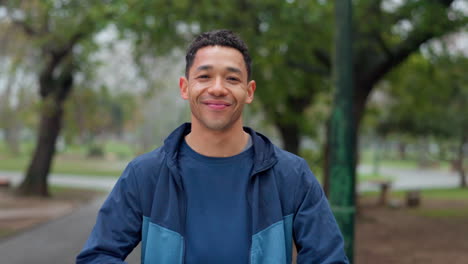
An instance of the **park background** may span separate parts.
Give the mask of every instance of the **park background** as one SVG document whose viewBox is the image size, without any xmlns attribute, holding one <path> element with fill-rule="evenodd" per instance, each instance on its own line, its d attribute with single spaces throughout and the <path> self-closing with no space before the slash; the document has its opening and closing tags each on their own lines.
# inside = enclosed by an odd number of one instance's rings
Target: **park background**
<svg viewBox="0 0 468 264">
<path fill-rule="evenodd" d="M 128 162 L 134 157 L 160 146 L 167 134 L 183 122 L 189 121 L 189 105 L 179 97 L 178 78 L 184 74 L 184 55 L 187 44 L 197 33 L 218 28 L 231 28 L 247 41 L 253 60 L 253 77 L 257 82 L 256 100 L 245 111 L 245 123 L 272 138 L 275 143 L 305 158 L 326 190 L 339 182 L 328 181 L 329 123 L 334 100 L 333 64 L 335 24 L 334 1 L 320 0 L 197 1 L 119 0 L 110 1 L 0 0 L 0 180 L 3 186 L 0 207 L 0 247 L 2 263 L 22 263 L 10 248 L 15 244 L 20 237 L 50 227 L 43 221 L 52 219 L 56 222 L 104 197 Z M 353 126 L 356 137 L 356 176 L 357 204 L 355 248 L 355 263 L 464 263 L 468 256 L 468 197 L 466 183 L 468 123 L 468 40 L 467 25 L 468 3 L 464 0 L 401 1 L 397 0 L 353 0 L 353 75 L 354 97 L 349 99 L 353 106 Z M 68 247 L 64 252 L 77 253 L 81 247 L 65 240 L 52 245 Z M 45 255 L 34 246 L 21 256 L 39 260 L 33 253 Z M 61 260 L 55 249 L 50 249 L 50 259 Z M 73 256 L 62 255 L 64 262 L 73 262 Z M 92 227 L 79 231 L 86 237 Z M 380 191 L 388 185 L 390 194 Z M 88 219 L 92 225 L 96 211 Z M 408 195 L 420 198 L 413 202 Z"/>
</svg>

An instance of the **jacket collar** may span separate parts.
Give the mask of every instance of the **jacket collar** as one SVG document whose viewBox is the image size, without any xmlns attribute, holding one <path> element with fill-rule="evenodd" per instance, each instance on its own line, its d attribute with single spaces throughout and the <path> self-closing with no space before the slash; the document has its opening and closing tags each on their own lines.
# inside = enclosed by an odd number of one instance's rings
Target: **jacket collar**
<svg viewBox="0 0 468 264">
<path fill-rule="evenodd" d="M 244 131 L 245 131 L 251 135 L 254 149 L 254 166 L 252 171 L 252 175 L 269 168 L 277 162 L 277 158 L 274 150 L 274 146 L 269 139 L 265 136 L 259 133 L 248 127 L 244 127 Z M 191 131 L 191 123 L 184 123 L 176 129 L 168 136 L 164 142 L 164 150 L 168 156 L 168 166 L 171 168 L 176 168 L 177 162 L 177 158 L 180 145 L 183 141 L 185 136 Z"/>
</svg>

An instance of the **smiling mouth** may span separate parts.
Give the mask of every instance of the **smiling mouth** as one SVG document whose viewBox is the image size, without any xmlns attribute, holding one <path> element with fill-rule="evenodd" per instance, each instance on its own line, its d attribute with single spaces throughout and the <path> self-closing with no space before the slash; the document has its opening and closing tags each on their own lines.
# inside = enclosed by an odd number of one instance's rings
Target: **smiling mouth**
<svg viewBox="0 0 468 264">
<path fill-rule="evenodd" d="M 212 109 L 217 110 L 221 110 L 226 108 L 230 106 L 230 104 L 226 103 L 219 103 L 205 102 L 207 103 L 203 103 L 207 106 Z"/>
<path fill-rule="evenodd" d="M 204 97 L 206 98 L 201 98 L 199 102 L 203 105 L 207 106 L 207 108 L 211 110 L 218 111 L 223 110 L 233 105 L 233 103 L 227 98 L 222 99 L 220 98 L 216 98 Z"/>
</svg>

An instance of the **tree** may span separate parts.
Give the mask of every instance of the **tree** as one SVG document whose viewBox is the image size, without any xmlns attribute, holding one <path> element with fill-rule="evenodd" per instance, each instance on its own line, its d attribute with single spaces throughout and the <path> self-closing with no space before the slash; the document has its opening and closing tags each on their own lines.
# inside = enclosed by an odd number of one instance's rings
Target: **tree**
<svg viewBox="0 0 468 264">
<path fill-rule="evenodd" d="M 464 149 L 467 143 L 468 127 L 468 110 L 466 106 L 468 102 L 468 80 L 465 73 L 468 63 L 468 58 L 461 54 L 451 54 L 447 50 L 440 52 L 433 52 L 425 56 L 420 53 L 414 55 L 399 69 L 391 74 L 388 79 L 389 83 L 387 90 L 391 102 L 387 109 L 381 114 L 378 128 L 381 134 L 398 133 L 403 133 L 418 137 L 435 137 L 441 142 L 449 140 L 456 144 L 455 153 L 456 168 L 459 173 L 461 187 L 467 187 L 466 175 L 463 164 L 464 156 Z"/>
<path fill-rule="evenodd" d="M 65 117 L 67 128 L 64 132 L 67 137 L 68 141 L 72 141 L 72 139 L 77 138 L 81 144 L 94 144 L 93 140 L 99 136 L 107 137 L 112 136 L 117 138 L 121 137 L 127 123 L 132 119 L 135 106 L 135 95 L 127 93 L 111 93 L 106 86 L 101 86 L 99 89 L 77 86 L 81 89 L 67 102 L 66 107 L 67 113 Z"/>
<path fill-rule="evenodd" d="M 92 36 L 104 27 L 109 20 L 114 15 L 116 6 L 99 1 L 76 1 L 31 0 L 27 1 L 0 1 L 0 5 L 8 10 L 6 20 L 12 27 L 22 30 L 32 43 L 38 58 L 39 69 L 37 74 L 38 78 L 39 94 L 41 100 L 40 117 L 36 146 L 24 180 L 18 188 L 19 193 L 25 195 L 33 195 L 48 196 L 47 178 L 55 151 L 55 143 L 62 127 L 64 104 L 73 87 L 75 74 L 79 71 L 81 60 L 85 60 L 92 42 Z"/>
<path fill-rule="evenodd" d="M 467 18 L 464 14 L 453 7 L 453 3 L 459 1 L 447 0 L 419 1 L 405 1 L 401 5 L 389 6 L 394 1 L 374 1 L 362 0 L 356 2 L 356 18 L 355 22 L 356 40 L 354 55 L 355 60 L 354 71 L 354 86 L 356 90 L 354 101 L 354 116 L 356 133 L 353 133 L 357 136 L 368 98 L 379 82 L 390 72 L 406 60 L 413 53 L 417 52 L 423 44 L 433 39 L 442 37 L 444 35 L 458 30 L 466 25 Z M 326 179 L 326 188 L 329 181 Z M 354 142 L 358 143 L 357 137 Z"/>
</svg>

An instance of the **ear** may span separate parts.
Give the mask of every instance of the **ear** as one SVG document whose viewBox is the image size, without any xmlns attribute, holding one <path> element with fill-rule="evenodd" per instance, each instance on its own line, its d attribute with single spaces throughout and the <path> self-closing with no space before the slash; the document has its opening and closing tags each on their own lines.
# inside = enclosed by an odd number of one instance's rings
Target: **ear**
<svg viewBox="0 0 468 264">
<path fill-rule="evenodd" d="M 179 83 L 180 93 L 181 97 L 185 100 L 188 100 L 188 81 L 186 77 L 182 76 L 181 78 L 180 76 Z"/>
<path fill-rule="evenodd" d="M 249 104 L 253 101 L 254 97 L 254 95 L 256 88 L 256 82 L 253 80 L 252 80 L 248 83 L 247 90 L 247 96 L 246 101 L 245 103 Z"/>
</svg>

